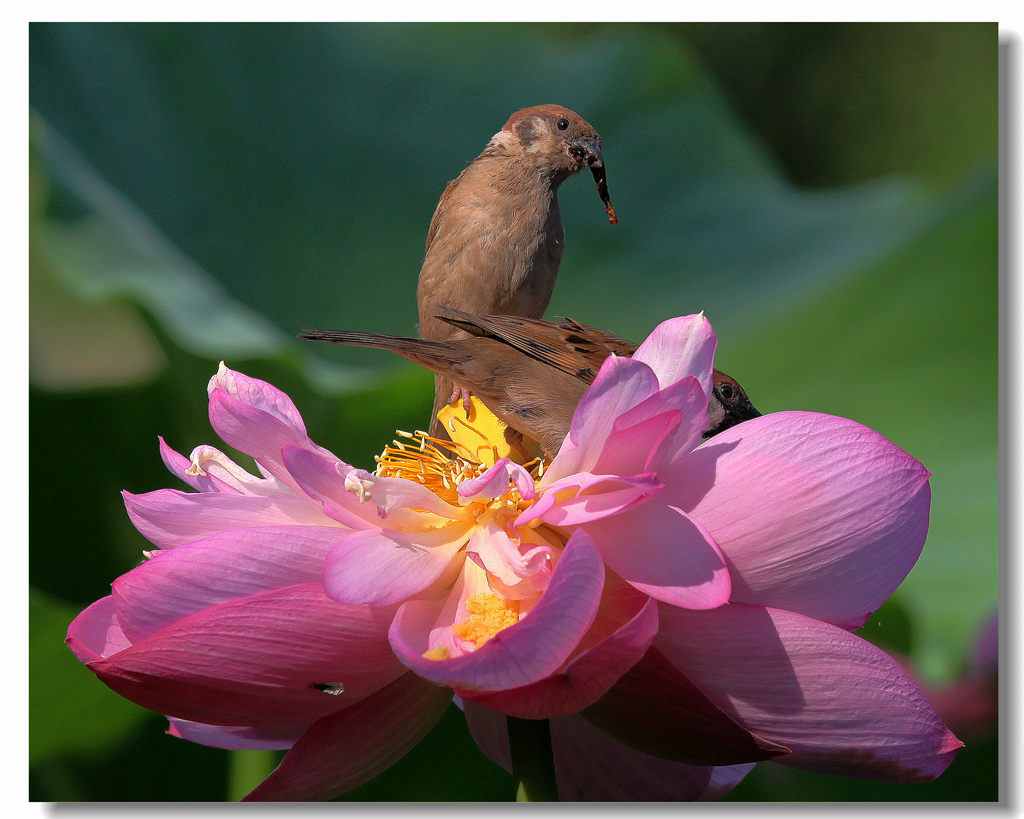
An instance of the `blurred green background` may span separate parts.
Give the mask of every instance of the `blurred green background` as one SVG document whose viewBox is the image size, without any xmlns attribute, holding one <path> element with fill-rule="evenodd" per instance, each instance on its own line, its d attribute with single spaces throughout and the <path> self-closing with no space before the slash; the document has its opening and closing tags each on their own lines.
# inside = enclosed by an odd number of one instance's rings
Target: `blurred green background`
<svg viewBox="0 0 1024 819">
<path fill-rule="evenodd" d="M 118 494 L 176 485 L 157 457 L 157 434 L 181 452 L 215 440 L 206 418 L 206 384 L 220 360 L 289 391 L 315 440 L 351 462 L 366 466 L 398 427 L 424 426 L 433 388 L 431 375 L 375 351 L 312 348 L 292 338 L 304 326 L 415 333 L 414 291 L 426 230 L 439 194 L 516 108 L 553 101 L 576 109 L 601 132 L 619 226 L 609 226 L 589 178 L 571 178 L 560 191 L 568 247 L 549 315 L 565 315 L 639 339 L 664 318 L 705 309 L 720 337 L 718 363 L 742 381 L 760 410 L 808 409 L 852 417 L 889 436 L 933 470 L 932 525 L 924 553 L 905 584 L 860 633 L 901 657 L 931 691 L 943 692 L 968 668 L 981 625 L 997 606 L 997 29 L 995 24 L 612 24 L 566 25 L 34 24 L 30 26 L 31 175 L 30 300 L 30 798 L 34 800 L 219 800 L 241 796 L 272 758 L 203 748 L 163 735 L 166 722 L 107 691 L 62 645 L 67 624 L 82 607 L 109 592 L 110 580 L 138 564 L 146 544 L 129 523 Z M 880 785 L 760 765 L 729 798 L 737 800 L 995 800 L 998 765 L 995 725 L 954 706 L 943 715 L 968 745 L 935 783 Z M 348 797 L 365 800 L 504 800 L 513 798 L 512 779 L 477 752 L 458 713 L 453 711 L 406 760 Z M 437 758 L 458 775 L 438 777 Z"/>
</svg>

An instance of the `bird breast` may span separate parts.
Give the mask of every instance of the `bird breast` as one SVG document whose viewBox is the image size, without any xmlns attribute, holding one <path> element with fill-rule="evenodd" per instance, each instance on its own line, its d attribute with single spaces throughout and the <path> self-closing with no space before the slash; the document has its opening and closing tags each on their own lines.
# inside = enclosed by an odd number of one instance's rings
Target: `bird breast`
<svg viewBox="0 0 1024 819">
<path fill-rule="evenodd" d="M 438 302 L 457 303 L 469 312 L 510 314 L 537 317 L 542 316 L 550 300 L 564 248 L 564 233 L 555 189 L 538 174 L 522 173 L 517 164 L 495 158 L 490 161 L 479 160 L 465 170 L 439 206 L 436 227 L 424 260 L 423 284 L 438 292 Z M 447 294 L 449 287 L 455 287 L 462 292 Z M 458 271 L 454 282 L 447 281 L 454 271 Z M 474 293 L 480 293 L 479 304 L 475 303 Z"/>
</svg>

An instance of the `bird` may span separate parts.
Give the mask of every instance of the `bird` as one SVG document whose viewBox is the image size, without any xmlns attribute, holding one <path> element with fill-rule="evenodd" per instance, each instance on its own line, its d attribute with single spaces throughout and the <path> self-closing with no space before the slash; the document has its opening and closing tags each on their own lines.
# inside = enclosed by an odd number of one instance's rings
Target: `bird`
<svg viewBox="0 0 1024 819">
<path fill-rule="evenodd" d="M 476 314 L 502 314 L 541 319 L 550 301 L 565 246 L 557 196 L 558 188 L 565 180 L 585 167 L 590 169 L 611 224 L 618 223 L 609 195 L 601 139 L 595 128 L 574 111 L 560 105 L 545 104 L 522 109 L 512 114 L 483 150 L 442 193 L 430 223 L 417 288 L 419 337 L 440 342 L 466 336 L 460 328 L 436 317 L 440 307 L 447 306 Z M 448 372 L 435 377 L 435 401 L 431 419 L 432 435 L 443 431 L 435 416 L 439 409 L 459 396 L 467 403 L 470 391 L 464 383 L 452 381 Z"/>
<path fill-rule="evenodd" d="M 298 334 L 301 339 L 387 349 L 469 388 L 506 425 L 520 435 L 537 442 L 546 456 L 554 457 L 567 434 L 577 405 L 608 355 L 631 356 L 638 345 L 614 334 L 565 318 L 558 322 L 503 315 L 476 315 L 450 308 L 442 308 L 437 315 L 440 321 L 449 322 L 466 332 L 466 337 L 439 341 L 361 332 L 326 330 L 304 330 Z M 729 375 L 716 369 L 712 375 L 713 388 L 708 407 L 709 423 L 702 437 L 707 438 L 741 422 L 760 415 L 739 383 Z"/>
<path fill-rule="evenodd" d="M 586 384 L 592 383 L 605 358 L 612 354 L 630 358 L 639 346 L 611 332 L 587 326 L 565 317 L 559 322 L 500 315 L 476 316 L 450 308 L 442 308 L 442 320 L 458 325 L 472 335 L 498 340 L 541 362 L 573 375 Z M 709 398 L 709 414 L 712 424 L 705 430 L 703 438 L 711 437 L 744 420 L 760 416 L 743 387 L 731 376 L 717 369 L 712 370 L 712 394 Z"/>
</svg>

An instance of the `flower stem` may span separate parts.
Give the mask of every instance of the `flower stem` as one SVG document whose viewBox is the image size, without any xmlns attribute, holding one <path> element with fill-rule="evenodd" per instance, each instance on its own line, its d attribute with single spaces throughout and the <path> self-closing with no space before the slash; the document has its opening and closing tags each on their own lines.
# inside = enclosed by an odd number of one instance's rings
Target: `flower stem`
<svg viewBox="0 0 1024 819">
<path fill-rule="evenodd" d="M 227 800 L 232 801 L 238 801 L 252 790 L 273 771 L 279 760 L 279 755 L 273 751 L 265 750 L 233 750 L 229 756 L 229 764 L 227 790 Z"/>
<path fill-rule="evenodd" d="M 549 721 L 543 720 L 523 719 L 507 716 L 507 724 L 511 753 L 513 775 L 517 784 L 516 802 L 558 801 Z"/>
</svg>

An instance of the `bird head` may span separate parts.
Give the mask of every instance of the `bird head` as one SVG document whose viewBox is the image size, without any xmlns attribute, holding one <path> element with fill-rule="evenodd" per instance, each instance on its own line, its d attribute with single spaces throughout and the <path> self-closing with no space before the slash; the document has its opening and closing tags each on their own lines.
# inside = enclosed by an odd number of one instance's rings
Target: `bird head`
<svg viewBox="0 0 1024 819">
<path fill-rule="evenodd" d="M 709 403 L 709 414 L 711 418 L 711 425 L 704 433 L 705 438 L 719 433 L 743 421 L 758 417 L 762 414 L 754 407 L 743 387 L 733 377 L 714 369 L 712 378 L 713 386 L 711 399 Z"/>
<path fill-rule="evenodd" d="M 591 170 L 610 221 L 614 224 L 617 220 L 609 198 L 600 136 L 592 126 L 575 112 L 560 105 L 546 104 L 522 109 L 512 114 L 499 133 L 492 138 L 491 146 L 501 148 L 518 159 L 527 161 L 532 167 L 551 178 L 557 184 L 586 167 Z"/>
</svg>

